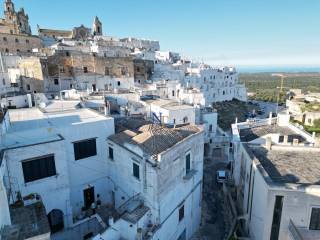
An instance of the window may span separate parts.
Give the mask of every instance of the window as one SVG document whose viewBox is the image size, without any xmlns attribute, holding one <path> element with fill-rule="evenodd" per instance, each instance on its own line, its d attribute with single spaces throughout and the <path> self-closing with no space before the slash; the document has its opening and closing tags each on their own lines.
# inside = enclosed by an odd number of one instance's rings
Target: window
<svg viewBox="0 0 320 240">
<path fill-rule="evenodd" d="M 279 238 L 279 234 L 281 219 L 283 203 L 283 196 L 276 196 L 274 207 L 273 217 L 271 229 L 271 233 L 270 240 L 278 240 Z"/>
<path fill-rule="evenodd" d="M 27 45 L 29 42 L 29 40 L 27 38 L 26 41 Z"/>
<path fill-rule="evenodd" d="M 54 79 L 54 83 L 55 85 L 59 85 L 59 79 Z"/>
<path fill-rule="evenodd" d="M 284 136 L 279 136 L 279 140 L 278 138 L 279 143 L 283 143 L 284 141 Z"/>
<path fill-rule="evenodd" d="M 124 67 L 121 67 L 121 75 L 126 75 L 127 71 L 128 70 Z"/>
<path fill-rule="evenodd" d="M 181 205 L 183 206 L 179 208 L 179 222 L 183 220 L 184 216 L 184 205 Z"/>
<path fill-rule="evenodd" d="M 65 68 L 64 67 L 60 67 L 60 69 L 59 67 L 60 73 L 65 73 Z"/>
<path fill-rule="evenodd" d="M 27 160 L 22 162 L 22 166 L 25 183 L 26 183 L 56 175 L 56 170 L 55 166 L 54 155 L 49 155 L 40 157 L 31 160 Z"/>
<path fill-rule="evenodd" d="M 93 156 L 97 154 L 96 145 L 96 139 L 86 139 L 88 140 L 83 140 L 78 142 L 74 142 L 73 144 L 74 146 L 74 150 L 75 160 L 79 160 L 85 158 L 87 158 Z"/>
<path fill-rule="evenodd" d="M 320 208 L 312 208 L 310 223 L 309 229 L 312 230 L 320 230 Z"/>
<path fill-rule="evenodd" d="M 117 84 L 119 87 L 121 83 L 120 82 L 119 80 L 117 83 Z"/>
<path fill-rule="evenodd" d="M 140 179 L 140 175 L 139 166 L 137 163 L 133 162 L 133 176 L 137 178 L 138 179 Z"/>
<path fill-rule="evenodd" d="M 5 50 L 6 53 L 9 53 L 9 49 L 7 47 Z"/>
<path fill-rule="evenodd" d="M 209 132 L 212 132 L 212 124 L 210 124 L 209 127 Z"/>
<path fill-rule="evenodd" d="M 19 49 L 16 50 L 18 54 L 20 51 L 20 49 Z"/>
<path fill-rule="evenodd" d="M 106 76 L 110 75 L 110 68 L 109 67 L 105 67 L 105 74 Z"/>
<path fill-rule="evenodd" d="M 5 37 L 3 37 L 3 41 L 6 42 L 7 42 L 7 38 Z"/>
<path fill-rule="evenodd" d="M 18 43 L 19 43 L 19 41 L 16 37 L 15 42 Z"/>
<path fill-rule="evenodd" d="M 84 73 L 88 73 L 88 68 L 87 67 L 83 67 L 83 71 Z"/>
<path fill-rule="evenodd" d="M 113 148 L 111 147 L 109 147 L 109 158 L 113 160 L 114 159 Z"/>
<path fill-rule="evenodd" d="M 7 84 L 5 83 L 5 79 L 3 77 L 2 81 L 3 85 Z"/>
<path fill-rule="evenodd" d="M 189 152 L 185 157 L 186 165 L 186 174 L 188 174 L 190 172 L 191 168 L 191 157 Z"/>
<path fill-rule="evenodd" d="M 31 89 L 30 85 L 28 84 L 27 83 L 26 87 L 29 92 Z"/>
<path fill-rule="evenodd" d="M 172 91 L 172 95 L 174 98 L 175 94 L 175 91 L 173 89 Z"/>
<path fill-rule="evenodd" d="M 136 70 L 139 74 L 140 71 L 140 67 L 137 67 Z"/>
<path fill-rule="evenodd" d="M 67 50 L 66 55 L 68 58 L 70 55 L 70 54 Z"/>
<path fill-rule="evenodd" d="M 183 123 L 187 123 L 188 121 L 188 117 L 186 115 L 183 119 Z"/>
</svg>

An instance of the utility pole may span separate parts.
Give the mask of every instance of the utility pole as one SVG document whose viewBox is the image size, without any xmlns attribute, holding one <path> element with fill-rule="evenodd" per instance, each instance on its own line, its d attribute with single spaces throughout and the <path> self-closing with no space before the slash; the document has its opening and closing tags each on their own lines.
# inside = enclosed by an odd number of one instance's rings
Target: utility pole
<svg viewBox="0 0 320 240">
<path fill-rule="evenodd" d="M 280 89 L 278 93 L 277 99 L 276 114 L 277 116 L 278 114 L 278 112 L 280 97 L 281 92 L 282 94 L 283 84 L 285 76 L 282 74 L 278 76 L 282 77 L 281 78 Z"/>
</svg>

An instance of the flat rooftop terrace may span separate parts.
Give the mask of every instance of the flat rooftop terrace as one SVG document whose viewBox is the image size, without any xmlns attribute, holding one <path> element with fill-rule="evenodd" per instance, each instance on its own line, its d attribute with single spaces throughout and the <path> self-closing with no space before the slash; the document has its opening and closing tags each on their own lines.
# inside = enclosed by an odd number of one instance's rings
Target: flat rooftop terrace
<svg viewBox="0 0 320 240">
<path fill-rule="evenodd" d="M 320 148 L 292 147 L 285 147 L 273 146 L 271 150 L 269 150 L 262 146 L 255 146 L 247 144 L 245 146 L 250 156 L 258 160 L 273 182 L 278 183 L 290 183 L 301 184 L 320 185 Z"/>
<path fill-rule="evenodd" d="M 181 104 L 178 102 L 174 100 L 164 99 L 158 99 L 154 100 L 145 100 L 146 103 L 149 104 L 163 108 L 169 110 L 178 110 L 189 109 L 193 109 L 194 107 L 190 105 L 185 104 Z"/>
<path fill-rule="evenodd" d="M 295 132 L 288 127 L 279 126 L 275 124 L 270 125 L 266 124 L 267 125 L 258 126 L 249 128 L 241 129 L 240 130 L 240 138 L 242 142 L 249 142 L 269 134 L 280 134 L 278 135 L 283 136 L 287 135 L 288 137 L 288 142 L 293 142 L 293 139 L 298 139 L 300 143 L 302 142 L 306 142 L 306 139 L 299 134 Z"/>
<path fill-rule="evenodd" d="M 62 111 L 48 112 L 44 112 L 37 108 L 28 108 L 24 109 L 17 109 L 9 110 L 8 112 L 10 120 L 10 126 L 7 133 L 28 130 L 38 128 L 42 128 L 63 127 L 69 125 L 100 121 L 105 120 L 112 117 L 107 117 L 100 114 L 92 110 L 84 108 L 82 109 L 75 109 Z"/>
</svg>

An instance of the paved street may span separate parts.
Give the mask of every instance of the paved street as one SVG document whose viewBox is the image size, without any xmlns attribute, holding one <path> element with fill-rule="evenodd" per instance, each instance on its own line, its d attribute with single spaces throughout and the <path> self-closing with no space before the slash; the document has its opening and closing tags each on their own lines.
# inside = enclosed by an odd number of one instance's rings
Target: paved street
<svg viewBox="0 0 320 240">
<path fill-rule="evenodd" d="M 267 118 L 269 117 L 269 113 L 271 112 L 275 113 L 277 110 L 277 104 L 272 102 L 255 101 L 250 101 L 258 104 L 260 108 L 264 113 L 261 115 L 257 115 L 257 117 L 263 119 L 263 118 Z M 284 108 L 284 106 L 279 106 L 278 108 L 278 112 L 282 111 Z"/>
<path fill-rule="evenodd" d="M 227 168 L 225 163 L 214 163 L 212 159 L 205 159 L 204 166 L 203 192 L 202 213 L 202 225 L 198 233 L 194 236 L 193 240 L 217 240 L 224 239 L 225 233 L 228 229 L 224 214 L 225 210 L 224 198 L 221 185 L 216 183 L 215 178 L 215 174 L 217 170 L 223 169 Z"/>
</svg>

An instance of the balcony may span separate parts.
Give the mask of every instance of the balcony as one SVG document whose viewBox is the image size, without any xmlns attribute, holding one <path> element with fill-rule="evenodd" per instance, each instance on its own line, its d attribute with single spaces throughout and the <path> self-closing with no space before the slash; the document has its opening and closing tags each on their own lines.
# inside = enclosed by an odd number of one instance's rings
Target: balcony
<svg viewBox="0 0 320 240">
<path fill-rule="evenodd" d="M 320 230 L 310 230 L 306 227 L 298 227 L 294 224 L 292 220 L 290 220 L 288 228 L 289 230 L 289 236 L 290 236 L 292 240 L 319 240 L 320 238 Z"/>
</svg>

